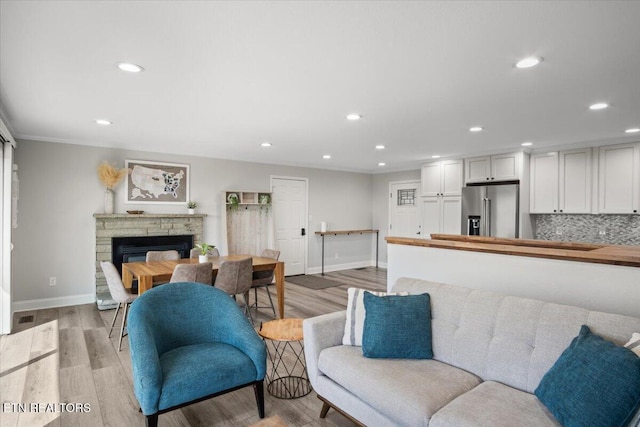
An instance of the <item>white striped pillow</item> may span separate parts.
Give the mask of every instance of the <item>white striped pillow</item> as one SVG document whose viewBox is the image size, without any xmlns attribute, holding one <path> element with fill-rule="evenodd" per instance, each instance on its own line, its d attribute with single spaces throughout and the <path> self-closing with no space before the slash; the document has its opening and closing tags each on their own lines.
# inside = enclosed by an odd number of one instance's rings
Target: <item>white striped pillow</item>
<svg viewBox="0 0 640 427">
<path fill-rule="evenodd" d="M 348 301 L 347 303 L 345 329 L 342 341 L 343 345 L 362 346 L 362 340 L 365 315 L 366 314 L 363 300 L 364 292 L 370 292 L 376 296 L 395 295 L 400 295 L 405 296 L 410 294 L 407 292 L 402 292 L 398 294 L 394 293 L 379 292 L 371 291 L 359 288 L 348 288 Z"/>
<path fill-rule="evenodd" d="M 625 348 L 627 348 L 634 352 L 634 353 L 640 357 L 640 333 L 633 333 L 631 338 L 629 342 L 625 344 Z"/>
</svg>

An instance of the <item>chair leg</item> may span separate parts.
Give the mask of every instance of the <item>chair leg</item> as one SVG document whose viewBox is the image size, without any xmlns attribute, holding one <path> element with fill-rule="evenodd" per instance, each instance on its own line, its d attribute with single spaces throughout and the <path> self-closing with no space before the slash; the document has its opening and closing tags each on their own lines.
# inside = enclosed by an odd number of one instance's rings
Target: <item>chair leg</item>
<svg viewBox="0 0 640 427">
<path fill-rule="evenodd" d="M 158 425 L 158 413 L 146 416 L 146 427 L 157 427 Z"/>
<path fill-rule="evenodd" d="M 269 290 L 269 286 L 265 287 L 265 288 L 267 292 L 268 296 L 271 306 L 275 320 L 277 317 L 274 303 L 273 302 L 272 297 Z M 257 305 L 257 301 L 256 299 L 256 303 Z"/>
<path fill-rule="evenodd" d="M 245 316 L 246 314 L 249 318 L 252 324 L 254 323 L 253 320 L 251 313 L 251 309 L 250 311 L 248 300 L 249 302 L 249 291 L 246 292 L 242 294 L 244 300 L 244 304 Z"/>
<path fill-rule="evenodd" d="M 121 303 L 118 303 L 117 307 L 116 307 L 113 319 L 111 323 L 111 324 L 108 336 L 110 339 L 115 323 L 120 307 Z"/>
<path fill-rule="evenodd" d="M 127 316 L 127 311 L 129 304 L 127 303 L 122 303 L 124 304 L 123 315 L 121 330 L 118 347 L 118 351 L 121 351 L 121 345 L 124 334 L 125 325 Z"/>
<path fill-rule="evenodd" d="M 257 404 L 258 408 L 259 416 L 261 419 L 264 418 L 265 414 L 264 409 L 264 395 L 263 380 L 255 382 L 253 386 Z"/>
<path fill-rule="evenodd" d="M 258 300 L 257 291 L 257 287 L 255 287 L 253 288 L 254 292 L 254 303 L 250 306 L 255 309 L 258 310 Z"/>
</svg>

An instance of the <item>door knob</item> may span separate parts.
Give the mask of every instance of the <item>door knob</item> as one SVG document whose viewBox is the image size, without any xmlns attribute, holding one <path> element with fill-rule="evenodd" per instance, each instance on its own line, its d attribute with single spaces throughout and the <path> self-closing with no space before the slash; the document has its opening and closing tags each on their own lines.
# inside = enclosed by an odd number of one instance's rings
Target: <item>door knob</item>
<svg viewBox="0 0 640 427">
<path fill-rule="evenodd" d="M 305 228 L 301 228 L 301 235 L 304 236 L 306 235 L 306 231 Z"/>
</svg>

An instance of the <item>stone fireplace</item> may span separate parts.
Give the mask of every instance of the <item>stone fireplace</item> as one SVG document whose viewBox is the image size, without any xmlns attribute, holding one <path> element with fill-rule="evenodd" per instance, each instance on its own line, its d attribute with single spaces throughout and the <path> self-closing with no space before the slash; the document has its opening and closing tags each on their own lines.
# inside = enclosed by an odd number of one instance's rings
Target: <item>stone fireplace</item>
<svg viewBox="0 0 640 427">
<path fill-rule="evenodd" d="M 142 214 L 138 215 L 122 214 L 94 214 L 96 222 L 96 258 L 95 266 L 96 292 L 99 308 L 110 308 L 100 303 L 111 299 L 103 272 L 100 267 L 100 261 L 119 262 L 112 258 L 113 248 L 113 238 L 134 237 L 185 236 L 192 236 L 192 243 L 203 242 L 203 225 L 205 215 L 201 214 L 192 215 L 186 214 Z M 148 239 L 152 246 L 156 244 L 157 239 Z"/>
</svg>

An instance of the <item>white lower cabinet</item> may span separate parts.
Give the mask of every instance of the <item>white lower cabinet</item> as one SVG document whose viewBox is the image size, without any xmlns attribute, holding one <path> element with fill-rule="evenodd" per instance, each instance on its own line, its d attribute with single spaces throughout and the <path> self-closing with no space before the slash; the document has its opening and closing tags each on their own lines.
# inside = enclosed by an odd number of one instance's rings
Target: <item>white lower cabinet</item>
<svg viewBox="0 0 640 427">
<path fill-rule="evenodd" d="M 422 225 L 422 234 L 424 238 L 430 238 L 431 233 L 457 234 L 461 233 L 461 196 L 439 196 L 437 197 L 423 197 L 421 203 Z"/>
</svg>

